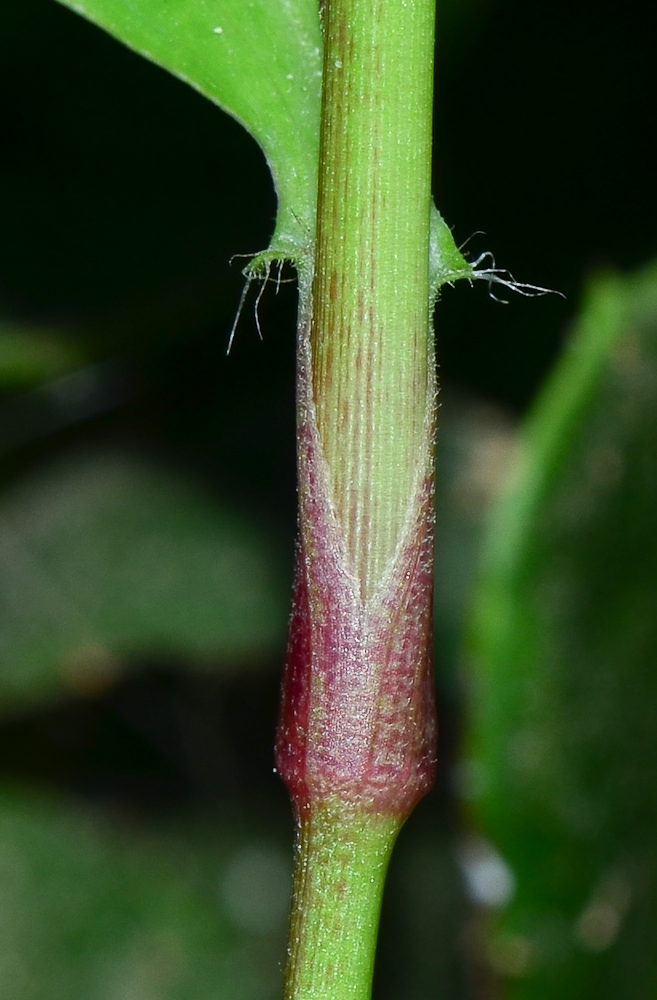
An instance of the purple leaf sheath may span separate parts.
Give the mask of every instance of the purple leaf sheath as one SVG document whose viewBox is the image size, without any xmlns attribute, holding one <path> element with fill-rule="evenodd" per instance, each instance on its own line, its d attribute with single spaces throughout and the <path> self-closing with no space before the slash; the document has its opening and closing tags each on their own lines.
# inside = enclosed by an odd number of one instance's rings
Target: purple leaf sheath
<svg viewBox="0 0 657 1000">
<path fill-rule="evenodd" d="M 300 523 L 291 620 L 276 747 L 276 764 L 300 818 L 315 804 L 332 799 L 361 810 L 406 817 L 433 783 L 436 757 L 436 720 L 431 650 L 433 554 L 433 438 L 434 386 L 428 388 L 426 448 L 418 461 L 418 476 L 394 556 L 374 592 L 364 600 L 358 576 L 348 564 L 345 546 L 330 494 L 329 476 L 318 433 L 313 402 L 310 345 L 302 333 L 298 375 L 298 442 Z"/>
</svg>

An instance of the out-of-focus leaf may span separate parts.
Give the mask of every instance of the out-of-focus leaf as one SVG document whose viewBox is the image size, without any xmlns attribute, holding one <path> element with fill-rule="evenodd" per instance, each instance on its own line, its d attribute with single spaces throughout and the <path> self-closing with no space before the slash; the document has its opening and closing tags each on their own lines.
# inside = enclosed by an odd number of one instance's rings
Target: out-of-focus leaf
<svg viewBox="0 0 657 1000">
<path fill-rule="evenodd" d="M 82 359 L 78 348 L 59 331 L 50 329 L 28 328 L 16 324 L 4 322 L 0 318 L 0 386 L 12 388 L 33 385 L 62 374 L 81 364 Z"/>
<path fill-rule="evenodd" d="M 44 801 L 3 789 L 0 793 L 0 948 L 3 1000 L 166 1000 L 273 1000 L 280 992 L 279 957 L 283 950 L 290 882 L 288 860 L 275 835 L 244 836 L 244 831 L 224 829 L 215 833 L 188 825 L 184 833 L 114 827 L 107 819 L 84 808 Z"/>
<path fill-rule="evenodd" d="M 120 669 L 123 658 L 160 656 L 192 662 L 259 660 L 276 652 L 283 637 L 287 612 L 285 591 L 266 535 L 247 519 L 164 468 L 119 452 L 69 457 L 14 489 L 0 507 L 0 692 L 3 699 L 19 700 L 51 693 L 63 685 L 84 689 Z"/>
<path fill-rule="evenodd" d="M 186 81 L 241 122 L 263 148 L 274 178 L 279 202 L 277 226 L 271 249 L 280 254 L 296 256 L 312 239 L 315 215 L 321 72 L 321 36 L 317 0 L 286 0 L 277 4 L 267 0 L 176 0 L 172 4 L 155 0 L 61 0 L 67 6 L 90 19 L 140 53 Z"/>
<path fill-rule="evenodd" d="M 0 406 L 0 456 L 78 423 L 113 409 L 129 397 L 131 390 L 130 372 L 116 364 L 106 363 L 85 366 L 51 379 L 25 392 L 14 394 Z"/>
<path fill-rule="evenodd" d="M 517 889 L 498 925 L 490 953 L 494 966 L 509 977 L 509 996 L 524 1000 L 618 1000 L 644 1000 L 657 991 L 657 915 L 657 321 L 657 266 L 630 277 L 608 276 L 593 282 L 581 320 L 526 429 L 522 456 L 492 523 L 476 611 L 473 641 L 475 696 L 468 775 L 485 827 L 511 866 Z"/>
</svg>

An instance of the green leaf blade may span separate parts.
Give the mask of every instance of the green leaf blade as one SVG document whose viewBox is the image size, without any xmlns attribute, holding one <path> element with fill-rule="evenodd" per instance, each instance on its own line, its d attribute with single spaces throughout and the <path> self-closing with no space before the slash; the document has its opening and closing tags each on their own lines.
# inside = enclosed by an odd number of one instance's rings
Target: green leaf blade
<svg viewBox="0 0 657 1000">
<path fill-rule="evenodd" d="M 311 0 L 287 0 L 283 3 L 272 3 L 267 0 L 213 0 L 209 2 L 186 0 L 164 3 L 153 0 L 59 0 L 64 4 L 201 92 L 238 120 L 260 144 L 272 172 L 278 197 L 278 216 L 271 249 L 281 256 L 298 258 L 311 241 L 314 231 L 321 81 L 322 44 L 317 5 Z"/>
</svg>

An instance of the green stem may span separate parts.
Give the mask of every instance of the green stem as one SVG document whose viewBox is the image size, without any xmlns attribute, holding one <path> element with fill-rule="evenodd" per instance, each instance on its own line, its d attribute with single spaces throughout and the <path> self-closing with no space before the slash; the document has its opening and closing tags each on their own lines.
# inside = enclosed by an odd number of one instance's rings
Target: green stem
<svg viewBox="0 0 657 1000">
<path fill-rule="evenodd" d="M 300 534 L 294 604 L 277 747 L 277 763 L 300 818 L 285 1000 L 366 1000 L 370 995 L 376 936 L 385 871 L 396 833 L 433 777 L 435 722 L 428 650 L 431 612 L 433 437 L 435 399 L 429 271 L 430 186 L 434 0 L 327 0 L 324 16 L 325 44 L 316 245 L 311 289 L 302 280 L 298 379 Z"/>
<path fill-rule="evenodd" d="M 432 375 L 429 275 L 429 246 L 434 0 L 328 0 L 325 13 L 325 50 L 316 249 L 312 324 L 313 386 L 319 434 L 330 475 L 336 513 L 344 533 L 348 556 L 366 597 L 375 589 L 398 543 L 426 440 L 427 387 Z"/>
<path fill-rule="evenodd" d="M 341 804 L 325 803 L 312 809 L 299 825 L 296 844 L 297 859 L 285 995 L 286 1000 L 360 1000 L 370 995 L 380 904 L 389 857 L 400 823 L 396 818 L 345 811 Z"/>
</svg>

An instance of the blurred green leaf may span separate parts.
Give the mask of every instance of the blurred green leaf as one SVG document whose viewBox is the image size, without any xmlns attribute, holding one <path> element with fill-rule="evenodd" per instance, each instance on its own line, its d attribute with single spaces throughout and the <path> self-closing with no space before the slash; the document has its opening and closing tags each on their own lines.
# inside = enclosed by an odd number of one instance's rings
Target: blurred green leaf
<svg viewBox="0 0 657 1000">
<path fill-rule="evenodd" d="M 604 276 L 593 283 L 580 321 L 528 424 L 519 463 L 492 522 L 477 605 L 472 649 L 475 685 L 468 782 L 485 827 L 512 868 L 516 891 L 498 926 L 491 948 L 492 965 L 509 977 L 509 997 L 526 999 L 643 1000 L 657 990 L 656 916 L 657 872 L 657 405 L 657 265 L 633 276 Z"/>
<path fill-rule="evenodd" d="M 51 694 L 63 685 L 84 690 L 112 676 L 128 658 L 161 656 L 193 663 L 257 661 L 277 653 L 283 640 L 287 613 L 287 594 L 267 537 L 250 520 L 167 469 L 123 452 L 73 455 L 15 487 L 0 506 L 0 695 L 6 702 Z"/>
<path fill-rule="evenodd" d="M 106 816 L 81 807 L 0 789 L 0 957 L 3 1000 L 190 1000 L 274 1000 L 280 989 L 279 956 L 283 949 L 290 882 L 290 862 L 275 835 L 245 836 L 243 830 L 223 828 L 218 831 L 187 823 L 184 833 L 111 824 Z"/>
<path fill-rule="evenodd" d="M 196 88 L 241 122 L 263 148 L 274 178 L 279 202 L 277 226 L 271 247 L 277 254 L 295 256 L 312 241 L 316 196 L 322 47 L 317 0 L 285 0 L 284 4 L 261 0 L 213 0 L 209 3 L 187 0 L 165 3 L 158 0 L 61 0 L 66 5 Z"/>
<path fill-rule="evenodd" d="M 12 389 L 33 385 L 67 372 L 80 365 L 83 360 L 79 349 L 72 341 L 59 331 L 50 329 L 32 328 L 0 320 L 0 386 Z"/>
</svg>

